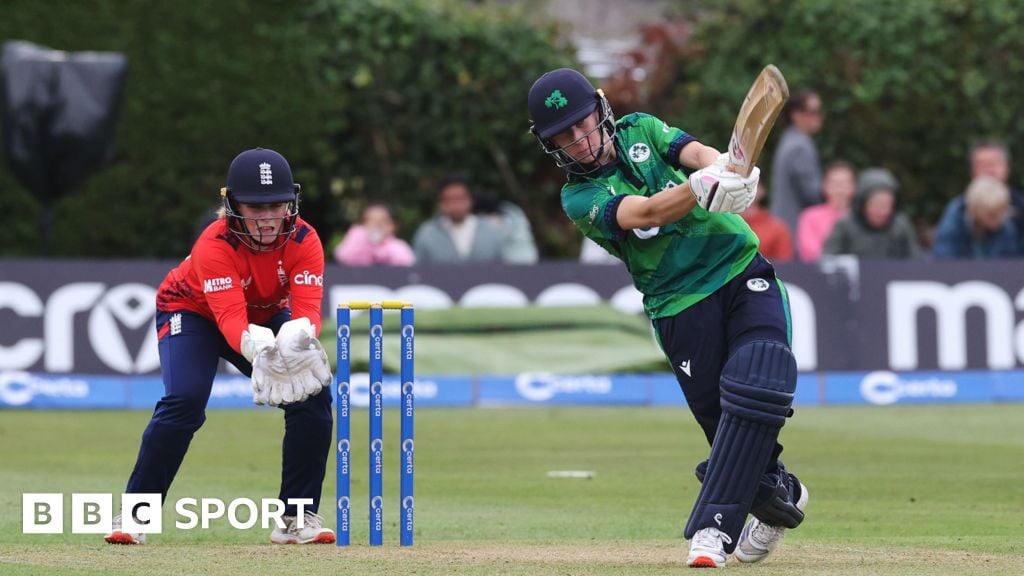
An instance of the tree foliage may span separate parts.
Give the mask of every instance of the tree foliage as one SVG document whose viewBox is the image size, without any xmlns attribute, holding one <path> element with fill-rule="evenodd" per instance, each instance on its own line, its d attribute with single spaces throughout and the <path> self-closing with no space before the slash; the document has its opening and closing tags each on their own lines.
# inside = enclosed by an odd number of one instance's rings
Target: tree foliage
<svg viewBox="0 0 1024 576">
<path fill-rule="evenodd" d="M 469 173 L 479 189 L 487 189 L 522 205 L 532 217 L 539 217 L 558 189 L 536 185 L 534 178 L 543 159 L 534 140 L 527 132 L 526 94 L 536 77 L 551 68 L 573 64 L 568 45 L 562 44 L 553 26 L 534 26 L 519 8 L 495 6 L 474 7 L 464 2 L 412 0 L 370 0 L 354 3 L 343 0 L 318 0 L 308 15 L 311 35 L 324 41 L 317 43 L 318 82 L 329 105 L 325 125 L 331 153 L 329 164 L 333 202 L 344 208 L 336 217 L 352 219 L 367 198 L 386 201 L 405 223 L 416 223 L 434 211 L 435 183 L 447 172 L 457 170 Z"/>
<path fill-rule="evenodd" d="M 53 254 L 60 256 L 98 256 L 179 257 L 187 252 L 201 217 L 215 206 L 230 160 L 243 149 L 260 146 L 281 150 L 291 159 L 300 181 L 316 169 L 315 149 L 322 99 L 304 89 L 313 73 L 305 54 L 304 26 L 291 2 L 232 0 L 199 3 L 187 10 L 175 3 L 112 0 L 85 2 L 41 3 L 25 1 L 7 3 L 0 25 L 0 38 L 22 39 L 65 51 L 121 51 L 128 57 L 128 71 L 112 163 L 55 204 Z M 38 250 L 37 203 L 11 176 L 5 161 L 0 179 L 5 203 L 0 212 L 0 249 L 6 254 L 36 255 Z M 22 207 L 14 212 L 7 209 L 8 201 Z"/>
<path fill-rule="evenodd" d="M 52 4 L 16 0 L 6 5 L 0 38 L 23 39 L 57 49 L 119 51 L 128 56 L 129 67 L 113 162 L 55 205 L 54 256 L 178 257 L 187 252 L 201 218 L 215 207 L 230 159 L 241 150 L 261 145 L 284 153 L 303 187 L 302 215 L 314 223 L 325 240 L 338 235 L 366 201 L 383 199 L 397 207 L 407 235 L 432 209 L 432 182 L 449 169 L 467 170 L 483 184 L 527 204 L 537 192 L 531 178 L 542 159 L 526 132 L 525 95 L 533 78 L 548 67 L 572 63 L 569 47 L 559 43 L 555 28 L 530 26 L 522 10 L 422 0 L 321 0 L 314 2 L 232 0 L 194 3 L 188 10 L 177 4 L 114 0 Z M 13 177 L 4 162 L 0 177 L 0 255 L 37 255 L 39 204 Z"/>
<path fill-rule="evenodd" d="M 810 87 L 821 94 L 826 111 L 825 127 L 817 139 L 824 160 L 847 158 L 861 167 L 880 165 L 891 169 L 902 183 L 904 207 L 919 221 L 935 223 L 946 201 L 966 188 L 968 177 L 967 151 L 972 142 L 993 137 L 1005 141 L 1016 153 L 1024 153 L 1024 119 L 1017 111 L 1024 89 L 1024 37 L 1018 32 L 1024 15 L 1017 0 L 953 0 L 900 2 L 883 0 L 732 0 L 703 15 L 696 37 L 703 49 L 691 51 L 688 60 L 676 63 L 681 72 L 673 89 L 680 105 L 668 117 L 717 146 L 725 147 L 736 112 L 750 83 L 764 63 L 776 63 L 784 73 L 791 88 Z M 771 160 L 770 147 L 763 158 Z"/>
<path fill-rule="evenodd" d="M 54 256 L 178 257 L 187 251 L 201 216 L 215 206 L 230 158 L 253 145 L 274 148 L 287 155 L 303 188 L 303 214 L 317 226 L 326 241 L 337 238 L 366 202 L 377 199 L 393 205 L 406 238 L 433 209 L 434 184 L 447 170 L 468 170 L 480 185 L 524 206 L 546 257 L 572 256 L 579 237 L 557 207 L 561 176 L 527 133 L 526 91 L 537 76 L 548 69 L 575 63 L 563 29 L 536 23 L 536 2 L 500 3 L 436 0 L 197 1 L 186 5 L 128 0 L 98 0 L 52 3 L 10 0 L 0 21 L 0 38 L 27 40 L 58 49 L 122 51 L 130 64 L 113 162 L 55 205 Z M 964 189 L 967 181 L 966 150 L 973 139 L 1003 138 L 1017 155 L 1024 154 L 1024 118 L 1016 112 L 1024 86 L 1024 39 L 1018 0 L 946 0 L 897 2 L 889 0 L 698 0 L 676 9 L 689 11 L 686 26 L 663 33 L 662 70 L 647 74 L 648 85 L 632 94 L 629 107 L 655 113 L 713 145 L 724 148 L 740 102 L 751 80 L 766 62 L 777 63 L 793 86 L 818 89 L 826 107 L 825 129 L 818 139 L 824 160 L 847 158 L 860 166 L 879 165 L 890 167 L 903 183 L 906 208 L 920 221 L 934 221 L 946 200 Z M 5 164 L 0 169 L 0 255 L 37 255 L 39 203 L 14 180 Z"/>
</svg>

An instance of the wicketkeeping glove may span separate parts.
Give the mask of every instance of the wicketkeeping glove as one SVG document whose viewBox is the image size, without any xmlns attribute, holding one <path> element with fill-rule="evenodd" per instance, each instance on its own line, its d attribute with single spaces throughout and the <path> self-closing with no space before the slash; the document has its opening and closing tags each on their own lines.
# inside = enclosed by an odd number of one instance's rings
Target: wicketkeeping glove
<svg viewBox="0 0 1024 576">
<path fill-rule="evenodd" d="M 283 324 L 277 335 L 277 347 L 291 379 L 292 387 L 290 392 L 286 389 L 282 391 L 281 403 L 289 403 L 289 397 L 294 399 L 290 402 L 301 402 L 330 385 L 332 378 L 328 356 L 319 341 L 315 336 L 315 331 L 308 318 L 299 318 Z"/>
<path fill-rule="evenodd" d="M 252 374 L 253 400 L 255 404 L 278 406 L 284 403 L 289 403 L 283 401 L 286 389 L 289 401 L 294 401 L 292 380 L 276 345 L 260 350 L 252 363 Z"/>
<path fill-rule="evenodd" d="M 244 357 L 251 363 L 252 363 L 259 352 L 267 348 L 273 347 L 277 345 L 274 334 L 269 328 L 250 323 L 248 330 L 243 331 L 240 345 L 240 349 Z"/>
</svg>

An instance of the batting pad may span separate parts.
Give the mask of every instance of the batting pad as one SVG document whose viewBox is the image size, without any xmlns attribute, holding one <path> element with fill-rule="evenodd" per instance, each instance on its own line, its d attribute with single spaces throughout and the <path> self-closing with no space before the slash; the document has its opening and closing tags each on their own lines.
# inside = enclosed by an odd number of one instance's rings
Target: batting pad
<svg viewBox="0 0 1024 576">
<path fill-rule="evenodd" d="M 755 341 L 742 346 L 727 362 L 721 377 L 721 403 L 723 412 L 712 447 L 707 470 L 697 501 L 684 531 L 685 538 L 690 539 L 700 528 L 715 527 L 729 535 L 732 542 L 726 545 L 726 552 L 731 553 L 735 547 L 761 478 L 771 457 L 779 432 L 791 410 L 797 375 L 794 356 L 785 345 L 772 341 Z"/>
</svg>

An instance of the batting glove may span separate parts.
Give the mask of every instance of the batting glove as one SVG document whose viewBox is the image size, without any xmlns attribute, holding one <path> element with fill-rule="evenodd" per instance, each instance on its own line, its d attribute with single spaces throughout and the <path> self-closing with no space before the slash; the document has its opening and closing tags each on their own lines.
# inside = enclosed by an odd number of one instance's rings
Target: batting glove
<svg viewBox="0 0 1024 576">
<path fill-rule="evenodd" d="M 740 213 L 747 209 L 753 202 L 756 196 L 756 190 L 760 174 L 759 168 L 754 167 L 750 175 L 745 178 L 720 166 L 717 159 L 715 163 L 692 173 L 688 181 L 691 191 L 694 195 L 699 206 L 711 212 Z"/>
</svg>

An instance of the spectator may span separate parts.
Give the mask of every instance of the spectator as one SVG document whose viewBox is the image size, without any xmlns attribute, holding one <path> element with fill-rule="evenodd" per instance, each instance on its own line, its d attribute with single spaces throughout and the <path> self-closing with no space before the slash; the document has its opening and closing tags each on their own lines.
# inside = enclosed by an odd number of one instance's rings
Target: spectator
<svg viewBox="0 0 1024 576">
<path fill-rule="evenodd" d="M 415 234 L 413 245 L 417 264 L 450 264 L 472 262 L 493 262 L 502 260 L 503 247 L 503 229 L 486 218 L 480 218 L 472 213 L 474 203 L 468 178 L 461 174 L 449 174 L 443 178 L 438 188 L 438 214 L 421 225 Z"/>
<path fill-rule="evenodd" d="M 817 149 L 811 137 L 821 130 L 823 122 L 822 104 L 819 96 L 812 91 L 802 90 L 793 94 L 785 106 L 782 114 L 787 127 L 780 140 L 773 159 L 771 174 L 771 196 L 770 208 L 772 213 L 786 222 L 790 230 L 796 230 L 798 216 L 803 209 L 821 202 L 821 192 L 822 176 Z"/>
<path fill-rule="evenodd" d="M 905 215 L 896 211 L 896 196 L 899 186 L 894 176 L 887 169 L 871 168 L 861 172 L 858 179 L 856 193 L 849 213 L 836 223 L 824 247 L 824 254 L 849 254 L 865 258 L 880 258 L 903 259 L 920 257 L 921 251 L 913 227 Z"/>
<path fill-rule="evenodd" d="M 856 175 L 854 167 L 851 163 L 841 160 L 830 163 L 826 169 L 822 185 L 825 202 L 805 209 L 801 212 L 796 233 L 798 254 L 801 261 L 812 262 L 818 259 L 835 222 L 847 214 L 856 189 Z"/>
<path fill-rule="evenodd" d="M 754 202 L 740 215 L 747 223 L 758 238 L 760 242 L 759 250 L 762 255 L 771 260 L 780 261 L 793 261 L 793 249 L 790 231 L 785 222 L 774 216 L 762 206 L 762 202 L 765 195 L 764 183 L 759 181 Z"/>
<path fill-rule="evenodd" d="M 521 208 L 510 201 L 502 200 L 495 193 L 481 193 L 477 199 L 474 210 L 478 215 L 486 217 L 503 231 L 502 251 L 501 260 L 507 263 L 518 264 L 535 264 L 538 260 L 538 251 L 532 233 L 530 222 Z"/>
<path fill-rule="evenodd" d="M 936 258 L 1008 258 L 1021 256 L 1016 225 L 1010 216 L 1012 211 L 1009 188 L 1002 182 L 989 176 L 979 176 L 972 181 L 964 194 L 958 196 L 947 204 L 937 230 L 933 252 Z"/>
<path fill-rule="evenodd" d="M 341 242 L 334 248 L 334 258 L 339 263 L 350 266 L 368 266 L 375 265 L 398 266 L 411 266 L 415 260 L 413 252 L 408 243 L 395 236 L 395 225 L 390 211 L 386 205 L 372 202 L 363 209 L 360 224 L 352 225 Z"/>
<path fill-rule="evenodd" d="M 972 180 L 982 176 L 988 176 L 996 179 L 1009 187 L 1011 203 L 1014 209 L 1012 216 L 1018 235 L 1019 250 L 1024 254 L 1024 194 L 1011 186 L 1009 182 L 1010 170 L 1010 156 L 1007 147 L 1000 142 L 993 140 L 985 140 L 973 146 L 970 153 L 971 173 Z"/>
</svg>

